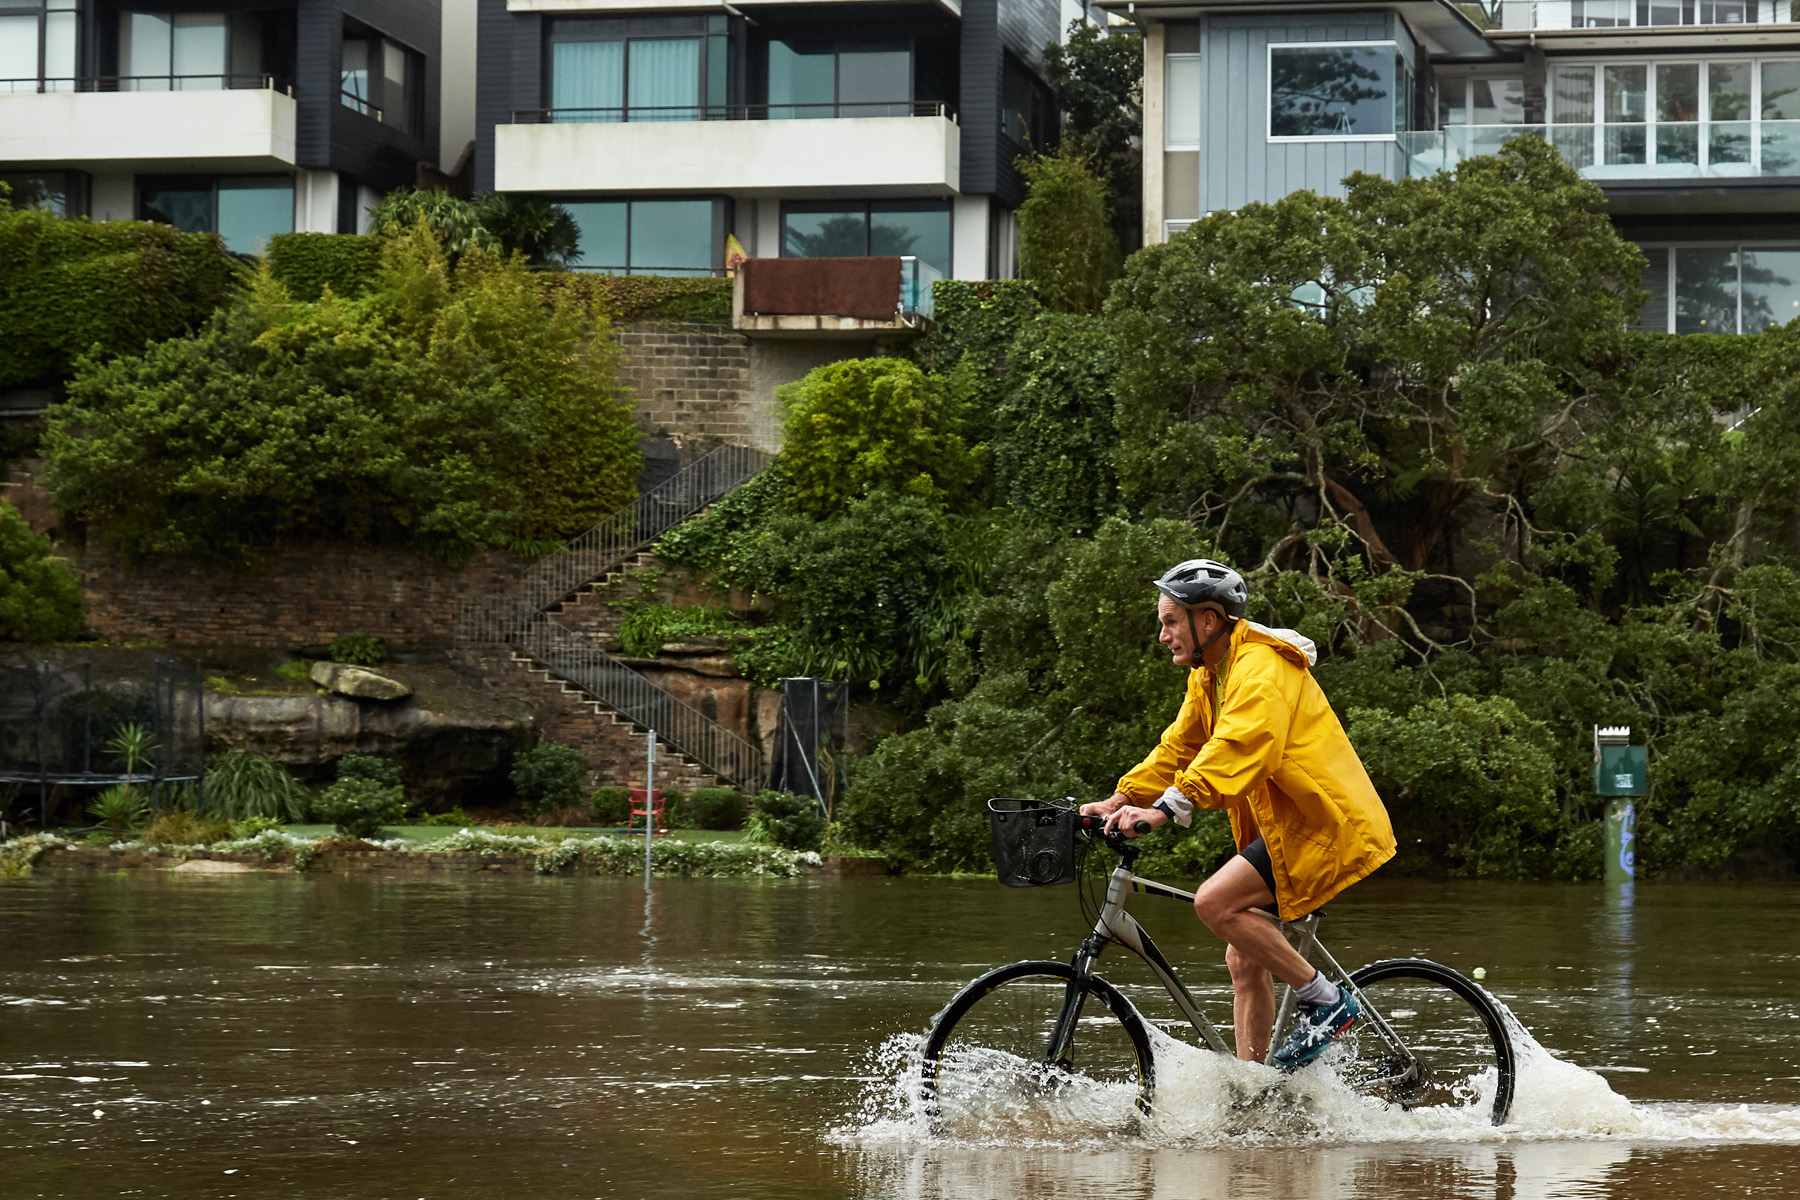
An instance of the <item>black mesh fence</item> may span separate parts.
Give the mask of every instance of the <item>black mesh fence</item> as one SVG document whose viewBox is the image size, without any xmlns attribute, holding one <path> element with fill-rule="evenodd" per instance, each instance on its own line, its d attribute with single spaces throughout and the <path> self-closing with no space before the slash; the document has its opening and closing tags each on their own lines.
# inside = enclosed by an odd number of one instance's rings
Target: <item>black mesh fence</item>
<svg viewBox="0 0 1800 1200">
<path fill-rule="evenodd" d="M 197 661 L 154 657 L 147 673 L 123 678 L 110 674 L 98 679 L 89 663 L 45 660 L 0 662 L 0 821 L 47 825 L 55 815 L 84 824 L 83 810 L 99 789 L 127 780 L 148 789 L 153 809 L 170 800 L 175 786 L 199 789 L 204 771 L 204 718 L 201 667 Z M 125 744 L 134 744 L 137 752 L 128 760 Z"/>
<path fill-rule="evenodd" d="M 781 679 L 782 696 L 770 784 L 775 789 L 814 798 L 827 818 L 831 817 L 843 780 L 841 757 L 848 734 L 849 687 L 846 682 L 803 677 Z"/>
</svg>

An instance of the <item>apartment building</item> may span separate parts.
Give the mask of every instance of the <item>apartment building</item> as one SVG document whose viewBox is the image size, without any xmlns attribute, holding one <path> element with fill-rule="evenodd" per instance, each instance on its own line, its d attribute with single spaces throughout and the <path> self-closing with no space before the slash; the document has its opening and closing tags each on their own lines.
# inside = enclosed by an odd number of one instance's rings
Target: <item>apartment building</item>
<svg viewBox="0 0 1800 1200">
<path fill-rule="evenodd" d="M 1547 138 L 1579 173 L 1604 189 L 1616 228 L 1643 247 L 1649 263 L 1642 327 L 1673 332 L 1753 332 L 1800 315 L 1800 25 L 1790 0 L 1492 0 L 1484 5 L 1418 0 L 1360 3 L 1329 0 L 1103 0 L 1102 7 L 1132 18 L 1146 32 L 1145 239 L 1161 241 L 1205 213 L 1273 199 L 1299 188 L 1342 195 L 1341 178 L 1357 169 L 1393 178 L 1433 172 L 1529 131 Z"/>
<path fill-rule="evenodd" d="M 476 189 L 542 195 L 568 207 L 581 225 L 581 267 L 620 273 L 705 274 L 722 270 L 729 235 L 752 257 L 903 256 L 910 295 L 923 296 L 934 277 L 987 278 L 1013 273 L 1014 211 L 1025 191 L 1012 162 L 1029 147 L 1048 147 L 1056 136 L 1056 113 L 1043 76 L 1042 51 L 1083 8 L 1063 0 L 735 0 L 729 3 L 689 3 L 682 0 L 479 0 Z"/>
<path fill-rule="evenodd" d="M 353 232 L 366 228 L 366 210 L 386 189 L 414 182 L 419 164 L 439 161 L 440 0 L 9 0 L 0 0 L 0 180 L 12 186 L 16 199 L 43 204 L 67 215 L 163 221 L 189 231 L 218 231 L 232 251 L 259 253 L 272 235 L 288 231 Z"/>
</svg>

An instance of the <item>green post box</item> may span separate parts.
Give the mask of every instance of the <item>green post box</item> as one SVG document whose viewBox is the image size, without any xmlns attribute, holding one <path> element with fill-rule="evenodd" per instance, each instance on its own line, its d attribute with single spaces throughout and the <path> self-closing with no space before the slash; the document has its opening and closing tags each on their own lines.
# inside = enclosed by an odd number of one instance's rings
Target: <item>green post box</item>
<svg viewBox="0 0 1800 1200">
<path fill-rule="evenodd" d="M 1626 797 L 1645 795 L 1647 791 L 1647 752 L 1645 747 L 1630 745 L 1630 727 L 1596 727 L 1594 731 L 1594 783 L 1596 792 L 1602 796 L 1619 797 L 1608 804 L 1605 821 L 1606 845 L 1605 877 L 1610 882 L 1632 882 L 1635 874 L 1635 806 Z"/>
</svg>

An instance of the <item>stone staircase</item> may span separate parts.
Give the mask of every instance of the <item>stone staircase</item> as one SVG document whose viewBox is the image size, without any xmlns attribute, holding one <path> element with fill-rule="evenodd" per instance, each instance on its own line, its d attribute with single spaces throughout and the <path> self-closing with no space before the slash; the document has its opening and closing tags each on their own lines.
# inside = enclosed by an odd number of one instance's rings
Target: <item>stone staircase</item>
<svg viewBox="0 0 1800 1200">
<path fill-rule="evenodd" d="M 759 472 L 771 457 L 747 447 L 720 446 L 591 530 L 527 567 L 510 595 L 459 605 L 456 634 L 459 658 L 496 687 L 537 703 L 546 737 L 585 750 L 598 776 L 627 773 L 618 764 L 643 762 L 643 734 L 657 730 L 660 762 L 669 763 L 671 787 L 677 778 L 703 779 L 749 789 L 763 784 L 761 750 L 717 723 L 602 648 L 617 630 L 618 618 L 606 607 L 601 589 L 624 575 L 656 538 L 703 510 Z"/>
</svg>

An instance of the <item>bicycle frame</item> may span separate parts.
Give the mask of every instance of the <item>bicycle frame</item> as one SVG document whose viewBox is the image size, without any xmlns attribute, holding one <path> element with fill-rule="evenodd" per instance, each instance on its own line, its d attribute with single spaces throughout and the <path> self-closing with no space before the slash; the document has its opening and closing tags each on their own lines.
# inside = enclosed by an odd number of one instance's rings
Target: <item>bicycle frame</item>
<svg viewBox="0 0 1800 1200">
<path fill-rule="evenodd" d="M 1204 1014 L 1149 935 L 1125 909 L 1126 898 L 1134 892 L 1194 902 L 1194 894 L 1135 874 L 1131 869 L 1136 857 L 1135 847 L 1120 848 L 1122 861 L 1109 877 L 1106 898 L 1091 935 L 1083 942 L 1072 963 L 1078 981 L 1092 976 L 1095 962 L 1108 944 L 1115 942 L 1137 954 L 1148 966 L 1206 1045 L 1218 1053 L 1231 1054 L 1217 1029 Z M 1289 923 L 1269 914 L 1268 918 L 1310 964 L 1316 955 L 1340 985 L 1350 989 L 1362 1006 L 1363 1017 L 1378 1031 L 1383 1041 L 1408 1065 L 1401 1076 L 1418 1073 L 1422 1066 L 1350 977 L 1318 940 L 1317 929 L 1322 914 L 1315 912 Z M 1047 1057 L 1052 1063 L 1063 1060 L 1072 1041 L 1084 995 L 1072 981 L 1069 996 L 1052 1031 Z M 1280 1032 L 1293 1017 L 1296 1004 L 1292 988 L 1284 985 L 1273 1029 Z M 1276 1039 L 1272 1036 L 1265 1064 L 1271 1065 Z"/>
</svg>

